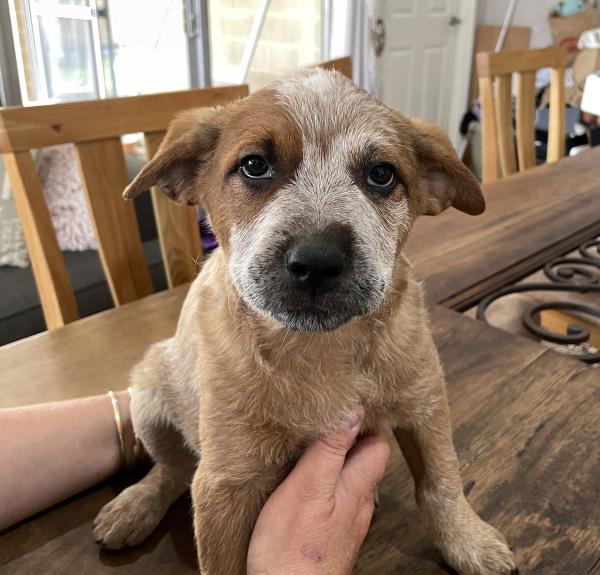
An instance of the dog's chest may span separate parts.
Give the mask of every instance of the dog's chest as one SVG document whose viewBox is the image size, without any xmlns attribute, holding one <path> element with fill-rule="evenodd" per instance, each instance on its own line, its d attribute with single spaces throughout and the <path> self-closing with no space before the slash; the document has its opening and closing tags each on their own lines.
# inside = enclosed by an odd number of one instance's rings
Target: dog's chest
<svg viewBox="0 0 600 575">
<path fill-rule="evenodd" d="M 387 423 L 391 414 L 398 412 L 398 403 L 408 400 L 408 383 L 412 371 L 408 366 L 409 359 L 396 349 L 391 356 L 390 350 L 373 349 L 368 341 L 347 338 L 333 345 L 323 340 L 315 342 L 314 338 L 310 345 L 299 345 L 275 358 L 260 353 L 255 359 L 252 379 L 256 384 L 245 387 L 246 405 L 253 406 L 254 413 L 262 414 L 266 423 L 274 423 L 288 428 L 303 429 L 311 434 L 323 432 L 335 425 L 346 411 L 356 404 L 364 405 L 367 413 L 367 423 L 370 427 Z"/>
</svg>

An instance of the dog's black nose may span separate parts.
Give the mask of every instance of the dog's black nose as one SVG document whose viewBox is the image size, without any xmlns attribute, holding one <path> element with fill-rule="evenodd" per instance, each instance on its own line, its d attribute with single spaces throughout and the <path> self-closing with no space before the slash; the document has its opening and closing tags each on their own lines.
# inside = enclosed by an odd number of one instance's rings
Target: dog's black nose
<svg viewBox="0 0 600 575">
<path fill-rule="evenodd" d="M 286 255 L 286 265 L 292 284 L 295 288 L 306 292 L 312 297 L 331 290 L 337 286 L 345 268 L 345 257 L 342 248 L 331 241 L 320 239 L 309 239 L 297 242 L 289 249 Z"/>
</svg>

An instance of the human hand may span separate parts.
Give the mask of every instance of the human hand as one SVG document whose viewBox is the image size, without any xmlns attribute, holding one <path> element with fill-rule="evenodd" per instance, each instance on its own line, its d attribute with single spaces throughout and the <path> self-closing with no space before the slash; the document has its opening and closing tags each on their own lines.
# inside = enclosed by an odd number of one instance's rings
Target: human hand
<svg viewBox="0 0 600 575">
<path fill-rule="evenodd" d="M 260 514 L 253 533 L 248 552 L 248 575 L 313 575 L 317 574 L 346 575 L 351 572 L 359 549 L 367 533 L 373 513 L 373 490 L 383 476 L 389 453 L 389 446 L 385 432 L 377 431 L 352 445 L 360 429 L 364 416 L 364 409 L 358 405 L 353 412 L 347 415 L 338 427 L 309 446 L 287 478 L 269 498 Z"/>
</svg>

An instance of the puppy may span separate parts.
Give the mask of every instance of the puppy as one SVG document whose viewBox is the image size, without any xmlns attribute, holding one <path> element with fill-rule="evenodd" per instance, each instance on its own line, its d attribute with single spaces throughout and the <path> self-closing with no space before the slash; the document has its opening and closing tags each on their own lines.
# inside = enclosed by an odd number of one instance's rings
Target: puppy
<svg viewBox="0 0 600 575">
<path fill-rule="evenodd" d="M 418 215 L 436 215 L 451 206 L 472 215 L 483 213 L 486 204 L 476 180 L 459 160 L 442 129 L 408 118 L 390 109 L 338 73 L 317 68 L 292 74 L 241 100 L 223 107 L 185 111 L 173 121 L 161 148 L 123 194 L 128 200 L 154 184 L 179 203 L 205 206 L 220 245 L 192 285 L 183 306 L 175 337 L 152 346 L 132 374 L 133 393 L 132 414 L 135 428 L 156 464 L 145 478 L 104 507 L 96 520 L 95 537 L 111 550 L 139 543 L 153 531 L 170 505 L 191 484 L 199 559 L 202 575 L 243 575 L 251 531 L 263 504 L 287 473 L 306 445 L 335 426 L 345 412 L 360 403 L 366 410 L 364 429 L 391 425 L 414 477 L 418 504 L 432 539 L 448 563 L 462 575 L 509 575 L 516 567 L 503 536 L 479 518 L 464 498 L 451 432 L 444 377 L 431 335 L 420 288 L 403 253 L 409 233 Z"/>
</svg>

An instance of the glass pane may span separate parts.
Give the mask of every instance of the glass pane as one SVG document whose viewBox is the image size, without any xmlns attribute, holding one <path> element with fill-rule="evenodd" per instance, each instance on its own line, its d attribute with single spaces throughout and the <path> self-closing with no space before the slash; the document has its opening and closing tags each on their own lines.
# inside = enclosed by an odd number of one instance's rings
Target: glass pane
<svg viewBox="0 0 600 575">
<path fill-rule="evenodd" d="M 116 89 L 116 81 L 114 71 L 114 64 L 117 46 L 114 43 L 112 37 L 112 31 L 110 27 L 107 12 L 99 9 L 97 19 L 103 71 L 104 86 L 107 97 L 114 97 L 118 95 Z"/>
<path fill-rule="evenodd" d="M 49 98 L 62 101 L 88 99 L 99 97 L 96 81 L 92 32 L 90 21 L 44 16 L 38 16 L 40 31 L 41 46 Z"/>
<path fill-rule="evenodd" d="M 88 7 L 90 6 L 90 0 L 57 0 L 57 3 L 61 5 L 79 6 Z M 47 3 L 47 0 L 36 0 L 37 4 Z"/>
<path fill-rule="evenodd" d="M 318 63 L 320 59 L 320 36 L 321 0 L 272 0 L 264 24 L 256 49 L 247 80 L 252 92 L 260 88 L 281 75 L 304 66 Z M 261 0 L 209 0 L 212 68 L 214 85 L 236 83 L 240 72 L 239 68 L 259 4 Z"/>
<path fill-rule="evenodd" d="M 152 93 L 187 89 L 189 85 L 186 38 L 184 31 L 182 0 L 120 0 L 109 3 L 110 40 L 101 29 L 101 37 L 103 56 L 107 61 L 115 61 L 113 66 L 116 94 L 120 96 Z"/>
</svg>

